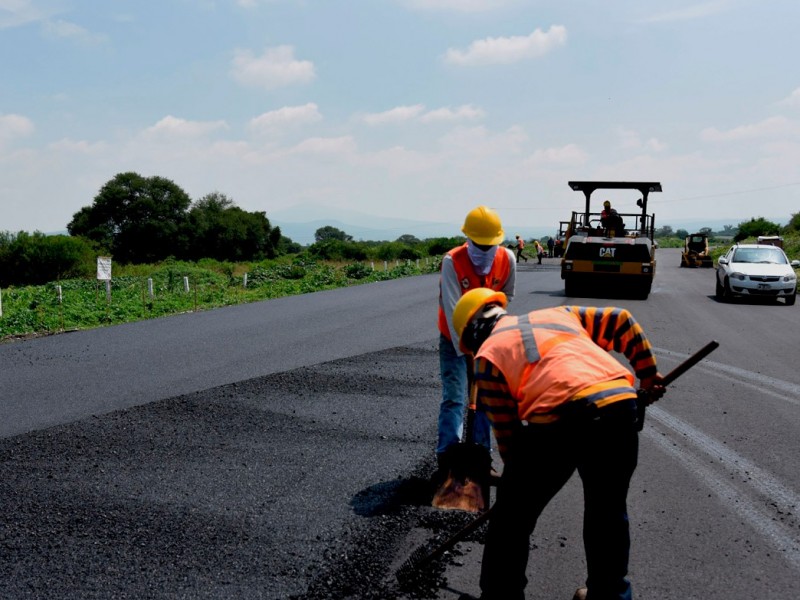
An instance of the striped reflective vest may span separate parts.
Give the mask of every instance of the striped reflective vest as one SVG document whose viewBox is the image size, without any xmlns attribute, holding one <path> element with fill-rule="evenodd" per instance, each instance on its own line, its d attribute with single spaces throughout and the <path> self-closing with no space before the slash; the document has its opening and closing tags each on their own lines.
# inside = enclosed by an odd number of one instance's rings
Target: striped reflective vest
<svg viewBox="0 0 800 600">
<path fill-rule="evenodd" d="M 564 404 L 575 399 L 593 403 L 601 407 L 614 402 L 636 397 L 635 378 L 624 366 L 596 342 L 571 307 L 557 307 L 535 311 L 522 316 L 504 316 L 477 353 L 477 358 L 486 358 L 503 374 L 511 394 L 518 404 L 518 418 L 529 421 L 540 421 L 539 416 L 551 414 Z M 615 319 L 619 314 L 621 309 L 597 309 L 597 319 Z M 607 324 L 597 324 L 608 335 L 614 335 L 614 327 Z M 624 350 L 629 359 L 634 359 L 639 349 L 631 347 Z"/>
<path fill-rule="evenodd" d="M 459 282 L 462 296 L 468 290 L 481 287 L 491 288 L 496 291 L 502 291 L 510 275 L 510 263 L 508 254 L 502 246 L 497 249 L 491 269 L 487 275 L 480 275 L 476 273 L 473 265 L 469 258 L 466 243 L 461 246 L 454 248 L 447 253 L 451 258 L 454 269 Z M 438 318 L 438 329 L 447 339 L 451 339 L 450 333 L 442 302 L 442 297 L 440 288 Z"/>
</svg>

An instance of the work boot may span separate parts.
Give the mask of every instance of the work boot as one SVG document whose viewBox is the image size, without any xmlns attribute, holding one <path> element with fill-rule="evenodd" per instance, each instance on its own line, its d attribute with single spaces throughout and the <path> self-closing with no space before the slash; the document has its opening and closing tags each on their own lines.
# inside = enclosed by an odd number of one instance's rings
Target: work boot
<svg viewBox="0 0 800 600">
<path fill-rule="evenodd" d="M 451 463 L 451 459 L 447 452 L 437 454 L 437 468 L 431 477 L 431 484 L 434 490 L 438 488 L 448 477 L 450 473 Z"/>
<path fill-rule="evenodd" d="M 588 588 L 584 587 L 577 589 L 574 595 L 572 600 L 586 600 L 588 592 Z"/>
</svg>

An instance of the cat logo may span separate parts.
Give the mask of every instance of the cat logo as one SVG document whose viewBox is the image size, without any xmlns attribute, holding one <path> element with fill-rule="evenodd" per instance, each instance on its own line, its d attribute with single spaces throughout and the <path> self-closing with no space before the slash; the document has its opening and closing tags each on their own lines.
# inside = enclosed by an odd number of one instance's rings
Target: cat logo
<svg viewBox="0 0 800 600">
<path fill-rule="evenodd" d="M 601 247 L 599 253 L 601 258 L 614 258 L 616 248 L 610 247 Z"/>
</svg>

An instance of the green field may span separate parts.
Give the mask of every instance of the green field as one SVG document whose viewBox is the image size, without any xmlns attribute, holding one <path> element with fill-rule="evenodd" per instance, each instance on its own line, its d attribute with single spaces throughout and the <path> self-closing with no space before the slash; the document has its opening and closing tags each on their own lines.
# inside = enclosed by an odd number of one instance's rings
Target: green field
<svg viewBox="0 0 800 600">
<path fill-rule="evenodd" d="M 71 279 L 38 286 L 11 287 L 0 290 L 0 341 L 6 341 L 26 337 L 85 329 L 257 301 L 433 272 L 439 269 L 439 259 L 428 258 L 414 261 L 360 262 L 346 264 L 326 262 L 305 262 L 295 259 L 276 260 L 253 264 L 236 264 L 207 260 L 194 263 L 167 261 L 158 265 L 115 266 L 110 283 L 89 279 Z"/>
</svg>

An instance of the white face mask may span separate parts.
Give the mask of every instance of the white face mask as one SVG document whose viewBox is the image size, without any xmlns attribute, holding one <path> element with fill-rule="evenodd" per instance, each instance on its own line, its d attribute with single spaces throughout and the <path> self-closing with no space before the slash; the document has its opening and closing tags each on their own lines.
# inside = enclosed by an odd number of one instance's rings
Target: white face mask
<svg viewBox="0 0 800 600">
<path fill-rule="evenodd" d="M 490 272 L 498 246 L 494 245 L 485 251 L 479 248 L 469 239 L 467 240 L 468 248 L 468 255 L 476 271 L 480 275 L 486 275 Z"/>
</svg>

